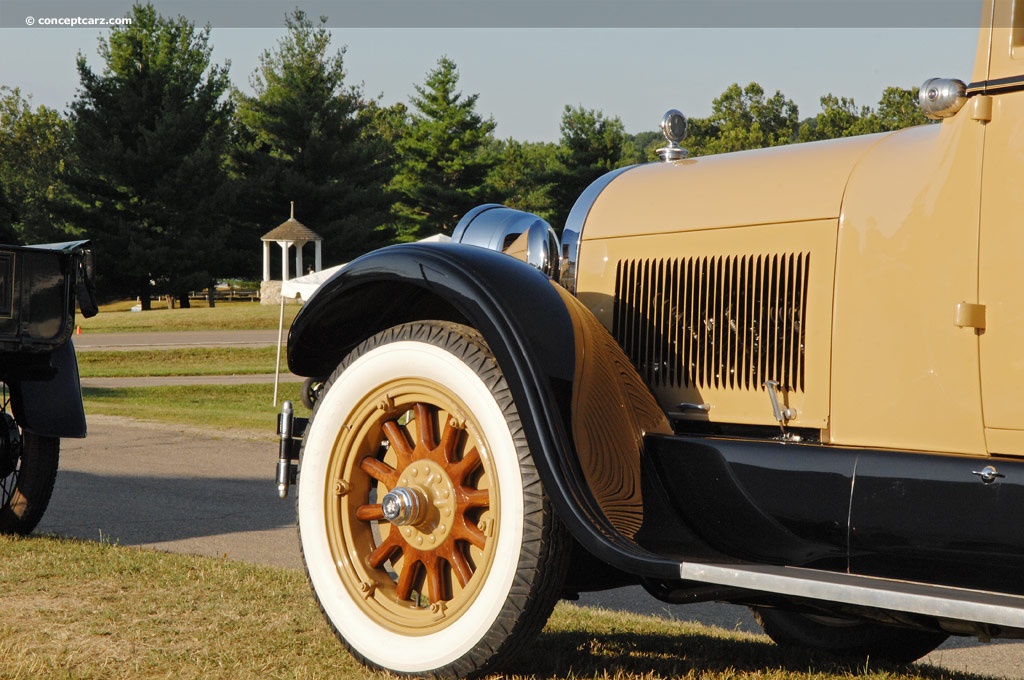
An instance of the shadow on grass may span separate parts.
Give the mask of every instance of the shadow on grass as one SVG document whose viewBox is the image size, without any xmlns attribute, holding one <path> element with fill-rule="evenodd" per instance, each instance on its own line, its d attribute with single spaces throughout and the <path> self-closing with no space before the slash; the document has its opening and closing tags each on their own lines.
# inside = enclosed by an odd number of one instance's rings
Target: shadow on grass
<svg viewBox="0 0 1024 680">
<path fill-rule="evenodd" d="M 958 672 L 926 666 L 904 666 L 853 659 L 840 659 L 819 653 L 783 649 L 770 642 L 756 639 L 747 640 L 683 631 L 678 635 L 625 633 L 595 634 L 584 631 L 555 632 L 545 631 L 513 661 L 502 668 L 502 678 L 511 675 L 545 678 L 553 677 L 668 678 L 687 676 L 705 678 L 731 678 L 738 674 L 753 674 L 769 678 L 786 678 L 789 672 L 796 678 L 844 678 L 870 674 L 892 680 L 911 678 L 926 680 L 995 680 L 987 676 Z"/>
</svg>

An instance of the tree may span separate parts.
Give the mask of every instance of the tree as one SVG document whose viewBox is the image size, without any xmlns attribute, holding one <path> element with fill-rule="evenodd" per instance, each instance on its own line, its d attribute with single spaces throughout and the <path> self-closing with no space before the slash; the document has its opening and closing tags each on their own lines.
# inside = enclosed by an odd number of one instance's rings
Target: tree
<svg viewBox="0 0 1024 680">
<path fill-rule="evenodd" d="M 830 93 L 820 98 L 821 111 L 813 118 L 801 124 L 798 136 L 799 141 L 803 142 L 837 138 L 857 134 L 856 129 L 863 116 L 867 115 L 869 111 L 866 107 L 858 111 L 853 99 L 845 97 L 836 97 Z"/>
<path fill-rule="evenodd" d="M 792 100 L 786 99 L 778 90 L 772 97 L 766 97 L 764 89 L 754 81 L 743 88 L 733 83 L 713 102 L 711 115 L 708 119 L 692 121 L 693 143 L 688 147 L 693 155 L 720 153 L 788 144 L 796 139 L 799 125 L 798 108 Z"/>
<path fill-rule="evenodd" d="M 56 111 L 44 106 L 33 109 L 29 98 L 23 98 L 19 89 L 0 88 L 0 193 L 3 197 L 0 201 L 7 208 L 0 208 L 7 218 L 0 217 L 0 223 L 6 222 L 7 230 L 0 226 L 0 239 L 7 243 L 15 242 L 25 244 L 65 240 L 77 234 L 75 228 L 55 216 L 53 212 L 54 202 L 64 195 L 65 190 L 60 177 L 70 151 L 71 129 L 67 121 Z"/>
<path fill-rule="evenodd" d="M 622 121 L 617 117 L 608 118 L 600 111 L 566 105 L 559 125 L 561 133 L 558 154 L 559 165 L 553 168 L 550 181 L 555 223 L 559 228 L 563 226 L 568 214 L 579 195 L 596 179 L 611 170 L 642 161 L 642 156 L 630 136 L 626 134 Z"/>
<path fill-rule="evenodd" d="M 220 266 L 227 235 L 223 213 L 225 174 L 222 163 L 232 109 L 225 96 L 228 86 L 227 66 L 211 65 L 210 28 L 199 31 L 182 16 L 172 20 L 158 15 L 151 4 L 132 7 L 132 24 L 112 29 L 98 49 L 105 66 L 100 74 L 93 71 L 80 53 L 77 63 L 81 86 L 72 108 L 74 162 L 66 176 L 72 195 L 67 211 L 94 241 L 100 281 L 107 293 L 137 295 L 147 310 L 154 282 L 161 291 L 176 295 L 187 305 L 187 291 L 208 286 Z"/>
<path fill-rule="evenodd" d="M 485 120 L 475 111 L 478 94 L 465 96 L 457 90 L 459 75 L 456 65 L 450 58 L 442 57 L 435 68 L 428 73 L 424 84 L 415 86 L 417 95 L 410 99 L 416 112 L 411 114 L 406 132 L 396 143 L 398 170 L 391 185 L 399 196 L 393 212 L 401 240 L 413 240 L 426 231 L 450 234 L 462 215 L 479 202 L 486 189 L 484 183 L 493 161 L 484 153 L 496 124 L 489 118 Z"/>
<path fill-rule="evenodd" d="M 857 108 L 853 100 L 845 97 L 839 98 L 831 94 L 823 96 L 820 100 L 822 111 L 816 116 L 800 126 L 799 141 L 810 141 L 897 130 L 907 127 L 930 123 L 921 111 L 917 102 L 918 88 L 906 89 L 892 86 L 885 89 L 876 110 L 869 107 Z"/>
<path fill-rule="evenodd" d="M 554 218 L 550 169 L 558 164 L 558 146 L 551 143 L 539 143 L 521 142 L 511 139 L 501 141 L 495 140 L 489 145 L 488 154 L 494 161 L 486 180 L 488 202 L 500 203 L 509 207 L 533 213 L 552 223 Z"/>
<path fill-rule="evenodd" d="M 288 32 L 274 48 L 261 54 L 259 67 L 250 80 L 255 95 L 248 96 L 236 91 L 238 129 L 232 151 L 232 168 L 238 192 L 239 240 L 256 243 L 259 236 L 282 220 L 291 201 L 295 201 L 298 219 L 324 237 L 324 249 L 332 256 L 345 261 L 382 243 L 391 200 L 384 188 L 392 175 L 381 136 L 385 110 L 363 99 L 361 89 L 345 84 L 344 47 L 331 53 L 331 35 L 322 16 L 316 26 L 304 12 L 297 9 L 285 19 Z"/>
<path fill-rule="evenodd" d="M 918 94 L 919 88 L 902 88 L 895 86 L 890 86 L 884 90 L 876 110 L 869 110 L 862 118 L 858 125 L 856 134 L 891 131 L 932 122 L 927 119 L 921 111 L 918 102 Z"/>
</svg>

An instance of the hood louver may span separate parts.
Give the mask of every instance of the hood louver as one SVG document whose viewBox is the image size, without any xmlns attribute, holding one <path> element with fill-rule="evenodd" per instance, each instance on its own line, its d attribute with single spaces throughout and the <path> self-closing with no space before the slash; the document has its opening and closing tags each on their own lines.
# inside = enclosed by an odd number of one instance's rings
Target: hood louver
<svg viewBox="0 0 1024 680">
<path fill-rule="evenodd" d="M 617 268 L 613 334 L 633 362 L 643 379 L 652 387 L 763 391 L 765 380 L 777 380 L 784 391 L 804 392 L 805 314 L 810 253 L 792 253 L 619 261 Z"/>
</svg>

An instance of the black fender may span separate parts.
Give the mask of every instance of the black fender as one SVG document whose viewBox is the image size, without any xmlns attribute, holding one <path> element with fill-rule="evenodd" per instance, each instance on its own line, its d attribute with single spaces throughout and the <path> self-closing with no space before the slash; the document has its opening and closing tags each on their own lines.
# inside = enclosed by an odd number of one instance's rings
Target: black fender
<svg viewBox="0 0 1024 680">
<path fill-rule="evenodd" d="M 77 360 L 73 345 L 70 341 L 50 352 L 50 374 L 44 378 L 8 377 L 12 410 L 16 421 L 23 429 L 41 436 L 65 438 L 84 438 L 87 433 L 86 420 L 83 406 Z"/>
<path fill-rule="evenodd" d="M 626 432 L 627 426 L 664 430 L 664 415 L 647 404 L 631 408 L 632 398 L 653 400 L 637 377 L 616 386 L 620 371 L 636 375 L 624 354 L 611 352 L 611 362 L 598 361 L 609 347 L 591 347 L 596 342 L 616 344 L 585 307 L 535 268 L 506 255 L 488 249 L 459 244 L 410 243 L 383 248 L 355 260 L 326 282 L 296 316 L 289 332 L 287 355 L 290 370 L 297 375 L 317 377 L 327 376 L 353 347 L 377 332 L 405 322 L 432 319 L 460 322 L 475 328 L 484 336 L 510 385 L 538 471 L 561 520 L 584 549 L 615 568 L 641 576 L 660 579 L 679 579 L 679 562 L 639 547 L 634 538 L 637 485 L 642 431 Z M 609 449 L 603 434 L 615 428 L 623 432 L 617 440 L 634 449 L 622 452 Z M 583 389 L 586 383 L 619 391 L 595 407 L 596 389 Z M 595 479 L 605 475 L 612 482 L 595 494 Z M 611 466 L 612 474 L 595 475 L 596 466 Z M 619 428 L 607 418 L 626 423 Z M 581 459 L 577 443 L 586 448 Z M 574 410 L 586 416 L 574 419 Z"/>
</svg>

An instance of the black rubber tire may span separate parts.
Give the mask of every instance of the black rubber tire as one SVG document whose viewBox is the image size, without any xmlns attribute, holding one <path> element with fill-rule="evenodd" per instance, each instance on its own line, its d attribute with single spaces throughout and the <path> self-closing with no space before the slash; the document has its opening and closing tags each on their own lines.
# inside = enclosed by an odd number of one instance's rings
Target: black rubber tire
<svg viewBox="0 0 1024 680">
<path fill-rule="evenodd" d="M 300 393 L 300 403 L 309 410 L 313 410 L 318 399 L 324 388 L 324 379 L 308 377 L 303 381 Z"/>
<path fill-rule="evenodd" d="M 402 674 L 454 677 L 474 676 L 491 670 L 517 653 L 541 631 L 559 597 L 571 554 L 569 535 L 556 516 L 537 473 L 509 387 L 482 335 L 469 327 L 439 320 L 403 324 L 375 335 L 351 352 L 329 378 L 311 418 L 302 452 L 297 505 L 304 564 L 319 605 L 339 640 L 365 665 Z M 449 607 L 447 620 L 423 616 L 435 606 L 432 582 L 407 600 L 400 593 L 405 569 L 392 556 L 386 567 L 370 565 L 372 555 L 398 535 L 399 527 L 376 519 L 372 539 L 358 525 L 355 508 L 364 510 L 381 498 L 382 479 L 368 480 L 360 472 L 370 452 L 381 446 L 380 427 L 402 428 L 417 425 L 392 414 L 412 413 L 410 404 L 454 417 L 478 450 L 487 451 L 485 466 L 491 516 L 481 557 L 461 591 L 442 604 Z M 439 414 L 428 438 L 444 446 L 443 423 Z M 410 394 L 440 396 L 437 401 L 417 395 L 412 402 L 402 401 L 406 384 Z M 387 451 L 401 447 L 395 443 L 375 454 L 383 465 Z M 341 503 L 330 495 L 340 485 L 345 487 Z M 431 596 L 430 610 L 423 610 L 426 592 Z M 406 566 L 406 544 L 402 543 L 400 558 Z M 411 535 L 408 545 L 411 556 L 417 552 Z M 409 431 L 410 442 L 424 441 Z M 455 584 L 454 567 L 446 582 Z M 403 464 L 391 463 L 403 475 Z M 331 471 L 350 470 L 349 477 Z"/>
<path fill-rule="evenodd" d="M 752 608 L 753 614 L 767 635 L 780 646 L 823 651 L 837 656 L 888 661 L 899 664 L 911 663 L 932 651 L 947 639 L 948 634 L 890 626 L 862 620 L 812 616 L 801 613 L 765 608 Z"/>
<path fill-rule="evenodd" d="M 0 488 L 0 534 L 10 534 L 27 535 L 37 526 L 47 507 L 52 494 L 58 469 L 60 439 L 40 436 L 25 431 L 22 435 L 22 451 L 17 469 L 6 478 Z"/>
</svg>

